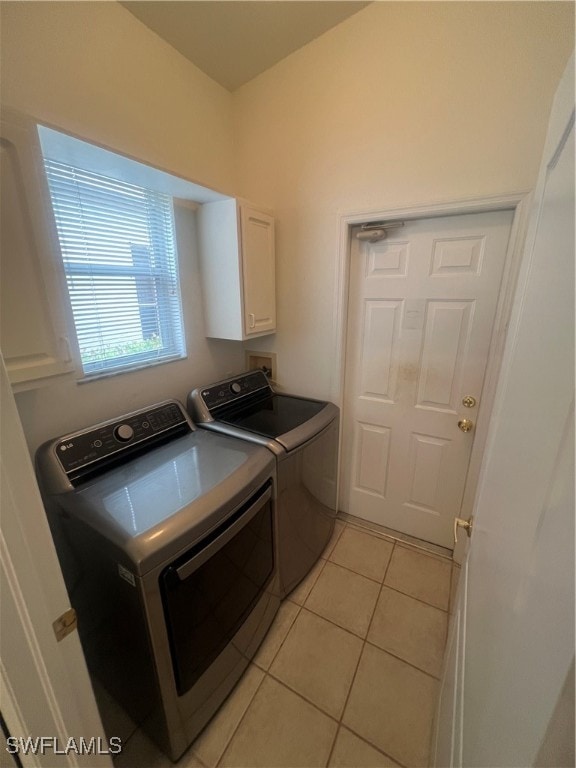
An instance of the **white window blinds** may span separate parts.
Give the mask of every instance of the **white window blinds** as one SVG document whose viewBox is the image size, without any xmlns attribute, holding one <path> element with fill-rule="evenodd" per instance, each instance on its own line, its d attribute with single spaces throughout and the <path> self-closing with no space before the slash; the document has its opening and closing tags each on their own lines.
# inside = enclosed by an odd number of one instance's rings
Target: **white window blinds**
<svg viewBox="0 0 576 768">
<path fill-rule="evenodd" d="M 45 158 L 45 165 L 60 244 L 84 373 L 88 376 L 110 371 L 118 371 L 183 356 L 185 347 L 183 333 L 174 232 L 172 201 L 168 195 L 113 179 Z"/>
</svg>

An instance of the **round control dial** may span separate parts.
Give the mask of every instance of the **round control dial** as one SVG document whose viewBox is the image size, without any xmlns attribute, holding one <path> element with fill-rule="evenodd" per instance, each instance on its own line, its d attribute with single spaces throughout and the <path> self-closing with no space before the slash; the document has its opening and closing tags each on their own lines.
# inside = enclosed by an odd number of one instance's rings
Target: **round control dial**
<svg viewBox="0 0 576 768">
<path fill-rule="evenodd" d="M 121 424 L 115 428 L 113 433 L 115 438 L 120 442 L 127 442 L 131 440 L 134 436 L 134 432 L 131 426 L 127 424 Z"/>
<path fill-rule="evenodd" d="M 237 382 L 235 382 L 230 385 L 230 389 L 232 393 L 236 394 L 240 394 L 242 390 L 242 389 L 241 385 Z"/>
</svg>

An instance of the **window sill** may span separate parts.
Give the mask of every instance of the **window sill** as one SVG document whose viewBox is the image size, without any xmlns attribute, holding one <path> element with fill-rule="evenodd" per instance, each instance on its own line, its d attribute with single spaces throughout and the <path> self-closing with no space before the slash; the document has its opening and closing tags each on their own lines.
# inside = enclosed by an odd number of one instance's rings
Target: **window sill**
<svg viewBox="0 0 576 768">
<path fill-rule="evenodd" d="M 188 358 L 187 354 L 182 354 L 164 358 L 161 360 L 145 363 L 141 365 L 116 370 L 104 371 L 97 373 L 90 374 L 76 380 L 76 383 L 80 385 L 87 384 L 97 380 L 118 376 L 123 374 L 127 374 L 135 372 L 139 372 L 146 369 L 153 368 L 169 363 Z"/>
</svg>

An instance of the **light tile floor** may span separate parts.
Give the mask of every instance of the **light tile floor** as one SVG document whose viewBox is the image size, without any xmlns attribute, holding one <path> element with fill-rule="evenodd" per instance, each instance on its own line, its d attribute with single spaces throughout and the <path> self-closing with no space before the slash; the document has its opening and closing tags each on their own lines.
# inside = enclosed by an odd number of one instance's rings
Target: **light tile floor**
<svg viewBox="0 0 576 768">
<path fill-rule="evenodd" d="M 448 624 L 448 612 L 459 570 L 450 561 L 350 522 L 338 520 L 332 541 L 308 576 L 284 601 L 274 623 L 248 670 L 218 713 L 177 764 L 179 768 L 242 768 L 283 766 L 287 768 L 388 768 L 395 765 L 415 768 L 428 765 L 430 739 Z M 115 763 L 118 768 L 168 768 L 173 765 L 139 729 L 133 729 Z M 123 723 L 125 735 L 131 730 L 127 721 Z"/>
</svg>

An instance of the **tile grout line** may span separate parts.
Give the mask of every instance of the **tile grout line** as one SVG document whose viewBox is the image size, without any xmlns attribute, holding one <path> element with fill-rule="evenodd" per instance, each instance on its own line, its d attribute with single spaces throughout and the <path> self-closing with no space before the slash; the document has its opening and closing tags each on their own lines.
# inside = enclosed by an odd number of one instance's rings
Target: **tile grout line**
<svg viewBox="0 0 576 768">
<path fill-rule="evenodd" d="M 285 643 L 287 638 L 291 631 L 295 623 L 303 608 L 304 607 L 299 605 L 296 603 L 291 603 L 297 607 L 297 610 L 291 623 L 287 630 L 285 635 L 273 656 L 267 668 L 260 667 L 255 661 L 251 662 L 260 669 L 267 675 L 269 671 Z"/>
<path fill-rule="evenodd" d="M 278 655 L 298 617 L 299 616 L 310 593 L 314 587 L 324 569 L 323 565 L 306 596 L 302 605 L 290 599 L 288 594 L 284 600 L 291 602 L 297 609 L 293 619 L 283 639 L 271 660 L 268 669 L 263 669 L 254 659 L 251 659 L 249 665 L 246 669 L 245 673 L 252 665 L 262 672 L 262 678 L 256 687 L 249 701 L 236 726 L 232 731 L 215 763 L 216 768 L 221 764 L 222 759 L 241 725 L 256 695 L 262 686 L 267 676 L 271 678 L 282 685 L 286 685 L 269 673 L 269 670 Z M 205 768 L 209 768 L 206 764 L 194 749 L 194 741 L 185 752 L 192 755 Z M 125 748 L 139 731 L 143 731 L 141 725 L 136 724 L 123 744 Z M 344 521 L 340 521 L 342 524 L 342 528 L 330 552 L 331 553 L 338 542 L 347 525 Z M 205 727 L 196 738 L 200 738 L 204 730 L 207 730 L 214 718 L 211 718 L 208 722 Z M 292 692 L 298 695 L 306 701 L 309 701 L 296 691 Z M 324 560 L 324 565 L 329 561 L 321 556 L 318 558 Z M 318 707 L 315 708 L 320 712 L 326 715 L 326 713 Z M 226 705 L 227 697 L 222 706 Z M 308 702 L 314 706 L 313 702 Z M 266 639 L 265 637 L 262 642 Z"/>
<path fill-rule="evenodd" d="M 402 548 L 409 549 L 432 559 L 438 560 L 446 563 L 453 564 L 453 558 L 437 553 L 431 552 L 422 547 L 420 547 L 414 544 L 400 540 L 397 540 L 395 543 Z"/>
<path fill-rule="evenodd" d="M 341 523 L 341 529 L 327 554 L 319 556 L 324 562 L 301 605 L 288 597 L 285 598 L 298 608 L 282 641 L 273 656 L 267 669 L 262 668 L 252 659 L 250 663 L 260 670 L 263 674 L 236 726 L 227 740 L 215 765 L 219 767 L 226 752 L 234 738 L 264 681 L 267 676 L 294 693 L 312 706 L 322 714 L 338 724 L 327 762 L 332 758 L 340 729 L 345 727 L 362 741 L 368 744 L 380 753 L 397 762 L 394 758 L 386 754 L 378 747 L 343 723 L 343 719 L 366 645 L 370 646 L 390 655 L 403 663 L 437 681 L 439 678 L 367 639 L 372 626 L 376 609 L 384 587 L 415 600 L 420 603 L 449 614 L 451 603 L 452 582 L 457 565 L 448 557 L 403 540 L 350 521 L 337 518 L 336 522 Z M 329 714 L 303 695 L 272 674 L 270 670 L 287 639 L 303 609 L 331 624 L 335 627 L 362 641 L 362 646 L 356 666 L 339 719 Z M 305 605 L 325 569 L 326 563 L 330 563 L 380 586 L 365 636 L 358 635 Z M 443 609 L 415 596 L 385 584 L 385 580 L 395 551 L 398 546 L 438 560 L 451 563 L 450 586 L 448 609 Z M 347 528 L 361 532 L 379 541 L 384 541 L 392 545 L 390 556 L 381 582 L 347 566 L 330 559 Z M 137 723 L 126 739 L 123 746 L 127 747 L 141 728 Z M 206 767 L 204 762 L 195 751 L 192 743 L 190 751 L 201 764 Z"/>
<path fill-rule="evenodd" d="M 328 560 L 324 560 L 323 558 L 319 558 L 318 562 L 322 561 L 323 564 L 318 573 L 308 592 L 304 598 L 301 604 L 296 603 L 293 599 L 290 601 L 301 607 L 304 607 L 304 605 L 318 581 L 323 571 Z M 298 589 L 301 583 L 302 584 L 304 580 L 292 590 L 292 592 L 283 599 L 290 600 L 290 596 L 294 590 Z"/>
<path fill-rule="evenodd" d="M 392 589 L 400 594 L 407 594 L 392 588 L 385 584 L 386 577 L 388 573 L 398 541 L 394 545 L 389 561 L 387 565 L 381 587 L 367 632 L 362 651 L 363 654 L 366 645 L 370 645 L 385 653 L 387 653 L 401 662 L 406 664 L 412 668 L 428 676 L 437 682 L 442 678 L 433 676 L 428 672 L 418 667 L 406 660 L 399 657 L 387 650 L 379 647 L 374 643 L 368 640 L 368 638 L 380 597 L 384 588 Z M 444 654 L 446 646 L 448 626 L 446 628 L 446 635 L 444 645 Z M 413 598 L 426 605 L 431 605 L 424 601 Z M 429 606 L 433 608 L 438 606 Z M 410 594 L 406 596 L 412 597 Z M 391 759 L 395 759 L 391 755 Z"/>
<path fill-rule="evenodd" d="M 243 721 L 253 701 L 264 682 L 267 676 L 271 676 L 269 670 L 284 644 L 291 630 L 303 607 L 297 603 L 289 600 L 289 595 L 285 599 L 292 603 L 297 609 L 294 618 L 278 648 L 274 654 L 267 669 L 258 665 L 254 658 L 249 662 L 263 673 L 262 679 L 256 688 L 236 726 L 233 730 L 222 751 L 216 763 L 216 767 L 220 766 L 223 758 L 226 752 Z M 198 756 L 196 753 L 194 753 L 197 758 Z M 266 636 L 262 642 L 266 640 Z"/>
<path fill-rule="evenodd" d="M 389 559 L 387 564 L 381 581 L 371 578 L 348 566 L 342 565 L 334 560 L 326 560 L 325 564 L 317 578 L 306 599 L 303 605 L 308 611 L 357 637 L 364 639 L 363 635 L 358 635 L 352 630 L 339 624 L 308 606 L 306 603 L 325 569 L 327 563 L 345 570 L 356 575 L 366 579 L 371 582 L 379 585 L 379 591 L 376 600 L 376 605 L 380 598 L 383 587 L 397 593 L 414 600 L 419 603 L 442 612 L 449 615 L 449 611 L 415 596 L 385 583 L 389 568 L 394 552 L 395 544 L 393 544 Z M 374 608 L 365 638 L 367 637 L 371 626 L 375 608 Z M 376 645 L 374 642 L 370 644 Z"/>
<path fill-rule="evenodd" d="M 374 750 L 397 763 L 402 768 L 406 768 L 404 765 L 367 739 L 359 734 L 352 728 L 342 723 L 342 719 L 343 713 L 338 719 L 327 712 L 314 702 L 284 681 L 278 678 L 273 673 L 266 673 L 270 678 L 280 685 L 285 688 L 311 706 L 322 715 L 335 723 L 337 727 L 333 743 L 325 765 L 328 765 L 332 756 L 339 732 L 342 727 L 346 728 L 358 738 L 374 749 Z"/>
<path fill-rule="evenodd" d="M 298 615 L 303 610 L 330 624 L 337 629 L 341 630 L 351 636 L 362 641 L 363 645 L 367 644 L 393 657 L 414 669 L 436 680 L 440 680 L 440 676 L 436 676 L 389 650 L 368 639 L 368 635 L 372 624 L 372 620 L 383 588 L 387 587 L 381 582 L 381 588 L 378 595 L 367 630 L 366 635 L 361 635 L 357 634 L 348 628 L 336 623 L 335 621 L 315 611 L 311 608 L 307 606 L 302 606 L 291 625 L 288 631 L 290 631 L 294 625 Z M 286 639 L 288 633 L 285 638 L 274 657 L 275 659 Z M 361 653 L 365 650 L 363 646 Z M 271 661 L 270 667 L 273 665 Z"/>
<path fill-rule="evenodd" d="M 264 682 L 267 676 L 276 679 L 271 675 L 269 671 L 274 661 L 280 652 L 298 617 L 304 606 L 289 600 L 289 595 L 285 599 L 295 605 L 297 609 L 294 618 L 278 648 L 273 656 L 267 669 L 260 667 L 253 659 L 250 663 L 263 672 L 263 677 L 256 689 L 249 702 L 226 744 L 216 764 L 216 767 L 220 766 L 223 757 L 231 743 L 246 715 L 253 701 Z M 320 572 L 324 569 L 322 568 Z M 317 578 L 314 583 L 316 583 Z"/>
<path fill-rule="evenodd" d="M 393 558 L 396 547 L 396 543 L 395 543 L 391 552 L 390 557 L 386 566 L 384 574 L 376 602 L 366 634 L 365 640 L 365 644 L 368 642 L 367 639 L 371 629 L 373 623 L 374 617 L 377 607 L 379 601 L 384 587 L 386 578 Z"/>
<path fill-rule="evenodd" d="M 348 525 L 345 521 L 339 521 L 336 518 L 336 522 L 342 523 L 342 529 L 334 542 L 330 542 L 331 546 L 330 551 L 325 559 L 328 560 L 328 559 L 336 547 Z"/>
<path fill-rule="evenodd" d="M 326 560 L 325 562 L 337 566 L 357 575 L 367 579 L 372 582 L 381 585 L 398 593 L 404 595 L 428 606 L 446 613 L 450 613 L 448 609 L 442 608 L 414 595 L 384 583 L 384 581 L 380 581 L 367 576 L 359 572 L 348 566 L 342 565 L 334 560 Z M 384 580 L 386 577 L 388 568 L 387 568 L 384 576 Z M 448 604 L 450 603 L 450 597 L 449 595 Z M 392 551 L 394 550 L 394 544 Z"/>
<path fill-rule="evenodd" d="M 200 764 L 203 768 L 209 768 L 203 760 L 190 748 L 188 751 L 190 755 L 192 755 Z M 183 754 L 186 755 L 186 752 Z"/>
<path fill-rule="evenodd" d="M 303 606 L 302 608 L 317 618 L 321 619 L 332 625 L 334 627 L 346 633 L 352 637 L 362 641 L 365 640 L 363 636 L 357 634 L 351 630 L 338 624 L 334 621 L 318 613 L 307 606 Z"/>
<path fill-rule="evenodd" d="M 268 672 L 267 675 L 273 680 L 300 698 L 311 706 L 321 714 L 338 724 L 339 720 L 333 715 L 327 712 L 316 703 L 307 697 L 306 695 L 292 687 L 289 683 L 277 677 L 274 673 Z"/>
<path fill-rule="evenodd" d="M 369 533 L 381 538 L 385 538 L 393 543 L 397 543 L 402 546 L 406 546 L 411 547 L 428 555 L 453 562 L 453 551 L 446 547 L 430 543 L 412 536 L 413 541 L 401 537 L 404 535 L 396 531 L 396 535 L 372 528 L 369 521 L 364 521 L 360 518 L 355 518 L 352 520 L 347 520 L 347 524 L 354 529 Z M 430 547 L 442 549 L 443 553 L 430 548 Z M 341 517 L 341 522 L 345 519 Z"/>
<path fill-rule="evenodd" d="M 348 691 L 346 698 L 343 705 L 335 738 L 326 765 L 328 765 L 332 757 L 334 750 L 338 734 L 343 725 L 343 720 L 357 675 L 358 671 L 364 652 L 366 645 L 366 639 L 371 627 L 376 609 L 388 570 L 390 566 L 396 545 L 394 542 L 384 573 L 380 588 L 368 626 L 365 637 L 362 642 L 362 646 L 351 682 Z"/>
<path fill-rule="evenodd" d="M 246 715 L 253 701 L 264 682 L 266 675 L 265 671 L 262 678 L 256 688 L 236 726 L 233 730 L 222 751 L 215 764 L 215 767 L 221 766 L 222 760 L 226 752 L 238 730 Z M 197 758 L 198 756 L 194 753 Z M 209 721 L 209 725 L 211 721 Z"/>
<path fill-rule="evenodd" d="M 366 639 L 366 644 L 393 657 L 394 658 L 410 667 L 415 670 L 420 672 L 431 678 L 437 682 L 439 682 L 441 678 L 441 672 L 440 676 L 436 676 L 429 672 L 421 668 L 401 657 L 389 650 L 380 646 L 373 642 Z"/>
<path fill-rule="evenodd" d="M 283 639 L 271 660 L 267 670 L 252 660 L 251 663 L 263 673 L 262 679 L 257 686 L 236 726 L 227 740 L 215 764 L 220 767 L 224 756 L 242 723 L 251 705 L 267 676 L 279 684 L 283 686 L 315 708 L 320 713 L 337 723 L 337 727 L 327 761 L 327 766 L 332 758 L 341 727 L 345 727 L 358 738 L 373 748 L 379 753 L 398 763 L 398 761 L 350 727 L 342 722 L 365 647 L 369 645 L 396 658 L 401 662 L 437 681 L 440 679 L 383 648 L 367 639 L 382 591 L 385 587 L 401 594 L 407 594 L 388 586 L 384 583 L 398 542 L 394 542 L 390 554 L 383 576 L 383 580 L 379 582 L 344 566 L 324 558 L 324 563 L 312 585 L 302 605 L 285 598 L 297 608 L 293 619 Z M 269 671 L 281 650 L 303 609 L 321 619 L 346 632 L 353 637 L 362 640 L 362 646 L 355 669 L 341 713 L 340 718 L 336 718 L 308 699 L 301 693 L 294 689 Z M 337 624 L 330 619 L 317 613 L 305 604 L 316 585 L 328 561 L 370 581 L 379 584 L 379 589 L 365 637 L 360 636 L 348 629 Z M 190 751 L 201 764 L 206 766 L 192 746 Z M 333 552 L 346 527 L 344 525 L 331 551 Z M 421 603 L 442 610 L 410 595 L 406 595 Z M 126 741 L 126 745 L 138 730 L 137 725 Z"/>
<path fill-rule="evenodd" d="M 386 588 L 391 590 L 399 594 L 403 595 L 412 599 L 422 604 L 440 611 L 445 614 L 449 614 L 449 610 L 440 607 L 415 596 L 407 592 L 403 592 L 403 591 L 395 587 L 393 587 L 387 584 L 383 584 Z"/>
<path fill-rule="evenodd" d="M 344 569 L 362 577 L 370 581 L 379 584 L 383 583 L 378 579 L 376 579 L 359 572 L 359 571 L 355 570 L 351 567 L 340 563 L 334 560 L 328 559 L 326 562 Z"/>
<path fill-rule="evenodd" d="M 448 579 L 448 586 L 447 607 L 443 608 L 428 601 L 422 598 L 417 597 L 409 592 L 405 592 L 400 589 L 389 584 L 385 584 L 386 587 L 400 593 L 419 601 L 420 602 L 449 614 L 450 600 L 451 578 L 452 568 L 450 568 L 450 575 Z M 450 561 L 437 557 L 429 558 L 438 562 L 443 562 L 451 565 Z M 397 546 L 404 550 L 413 551 L 409 547 L 405 547 L 403 542 L 397 542 L 396 546 Z"/>
<path fill-rule="evenodd" d="M 337 623 L 333 620 L 321 614 L 309 607 L 303 605 L 303 609 L 304 609 L 313 615 L 329 623 L 333 626 L 345 632 L 355 638 L 363 641 L 365 639 L 364 636 L 356 633 L 352 630 Z"/>
<path fill-rule="evenodd" d="M 282 641 L 273 656 L 267 669 L 259 666 L 255 661 L 250 662 L 264 673 L 262 679 L 256 688 L 247 706 L 226 743 L 215 765 L 221 767 L 224 756 L 245 718 L 266 677 L 270 678 L 306 702 L 320 713 L 334 722 L 337 726 L 335 734 L 326 764 L 328 766 L 333 755 L 340 730 L 345 727 L 358 738 L 384 756 L 401 765 L 398 760 L 390 755 L 348 726 L 343 724 L 343 719 L 366 645 L 370 646 L 390 655 L 403 663 L 437 681 L 436 677 L 405 660 L 367 640 L 372 625 L 377 606 L 384 587 L 412 598 L 425 605 L 445 611 L 424 601 L 390 587 L 384 583 L 390 567 L 397 544 L 401 547 L 405 542 L 394 541 L 381 583 L 377 581 L 328 559 L 334 551 L 347 526 L 345 522 L 327 558 L 321 558 L 324 562 L 301 605 L 287 597 L 287 600 L 297 607 L 296 613 Z M 336 718 L 282 680 L 278 678 L 270 671 L 274 662 L 278 656 L 303 609 L 337 628 L 362 641 L 361 649 L 353 676 L 339 718 Z M 364 637 L 358 635 L 344 627 L 306 607 L 306 602 L 314 589 L 325 568 L 327 561 L 379 585 L 379 589 L 366 633 Z M 195 757 L 203 762 L 192 749 Z"/>
<path fill-rule="evenodd" d="M 216 768 L 220 767 L 223 758 L 226 752 L 233 740 L 257 694 L 268 676 L 280 684 L 285 685 L 270 673 L 270 669 L 281 650 L 297 619 L 304 607 L 304 603 L 301 605 L 289 599 L 289 595 L 284 598 L 297 607 L 294 618 L 277 650 L 273 656 L 267 669 L 262 668 L 252 659 L 250 663 L 263 672 L 263 676 L 241 717 L 226 743 L 216 763 Z M 323 565 L 313 583 L 309 592 L 304 601 L 305 602 L 317 581 L 324 568 Z M 341 531 L 338 538 L 340 538 L 343 531 Z M 305 697 L 300 697 L 307 701 Z M 323 711 L 318 708 L 324 715 Z M 195 757 L 199 756 L 194 753 Z M 325 559 L 324 563 L 328 562 Z"/>
<path fill-rule="evenodd" d="M 358 733 L 351 727 L 342 723 L 340 727 L 345 728 L 355 735 L 357 738 L 367 744 L 379 753 L 391 760 L 401 768 L 410 768 L 406 764 L 402 763 L 395 757 L 394 757 L 388 753 L 384 752 L 381 748 L 377 746 L 364 736 L 363 736 Z"/>
</svg>

